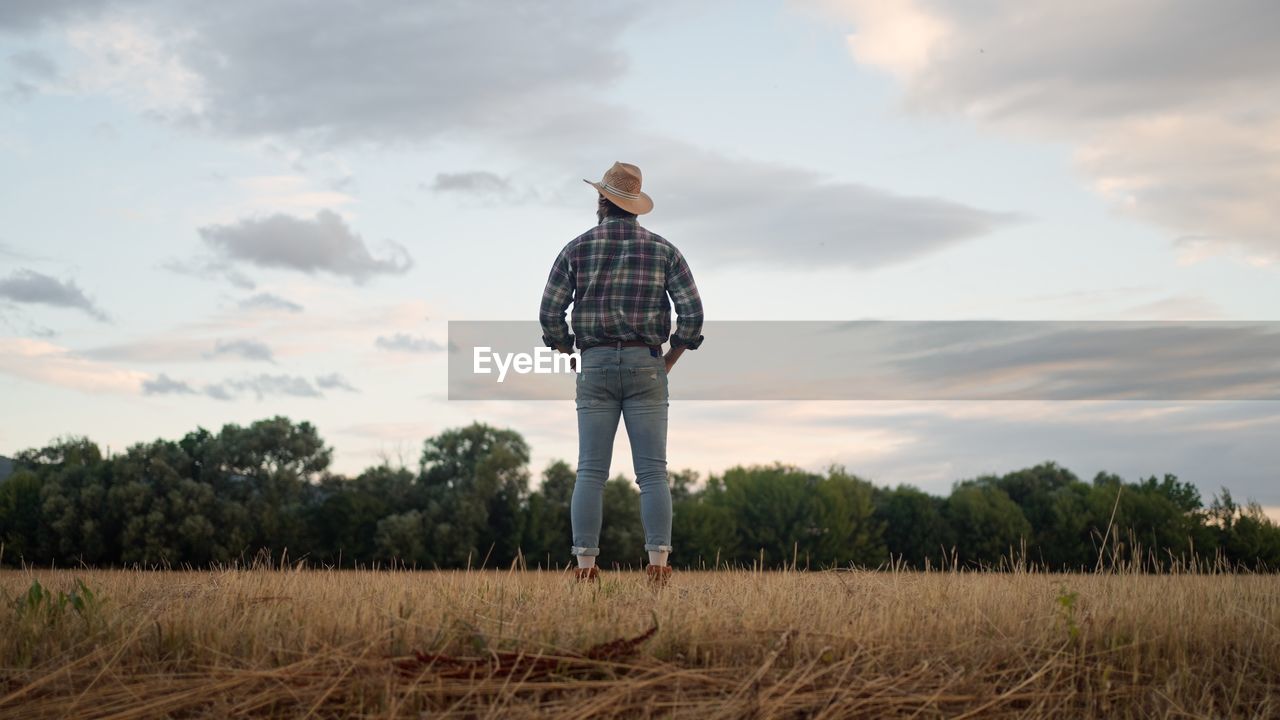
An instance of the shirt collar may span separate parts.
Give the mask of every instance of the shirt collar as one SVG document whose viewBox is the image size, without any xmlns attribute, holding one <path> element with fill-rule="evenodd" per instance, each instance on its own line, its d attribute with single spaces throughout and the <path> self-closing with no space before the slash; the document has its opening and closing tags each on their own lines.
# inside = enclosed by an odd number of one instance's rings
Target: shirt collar
<svg viewBox="0 0 1280 720">
<path fill-rule="evenodd" d="M 637 223 L 638 218 L 634 217 L 620 217 L 614 216 L 612 217 L 607 217 L 603 220 L 599 222 L 599 225 L 603 225 L 612 222 L 626 222 L 634 224 Z"/>
</svg>

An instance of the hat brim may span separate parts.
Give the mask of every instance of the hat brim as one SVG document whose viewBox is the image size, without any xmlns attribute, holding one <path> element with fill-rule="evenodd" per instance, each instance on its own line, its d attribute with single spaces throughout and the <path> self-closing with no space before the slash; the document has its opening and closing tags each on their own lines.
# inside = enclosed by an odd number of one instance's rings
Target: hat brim
<svg viewBox="0 0 1280 720">
<path fill-rule="evenodd" d="M 639 198 L 634 199 L 622 197 L 606 189 L 601 182 L 592 181 L 584 178 L 584 182 L 594 187 L 599 193 L 624 210 L 638 215 L 650 212 L 654 206 L 653 200 L 643 191 L 638 192 Z"/>
</svg>

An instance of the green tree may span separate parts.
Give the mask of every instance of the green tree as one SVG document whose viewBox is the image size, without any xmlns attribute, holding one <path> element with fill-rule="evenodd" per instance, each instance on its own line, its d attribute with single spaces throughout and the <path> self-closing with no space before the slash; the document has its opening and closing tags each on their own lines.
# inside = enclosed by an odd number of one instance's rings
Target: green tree
<svg viewBox="0 0 1280 720">
<path fill-rule="evenodd" d="M 954 534 L 959 561 L 994 564 L 1005 556 L 1020 552 L 1022 543 L 1031 536 L 1031 527 L 1018 505 L 1011 500 L 1005 491 L 991 483 L 979 480 L 963 482 L 954 487 L 944 506 L 945 515 Z"/>
<path fill-rule="evenodd" d="M 543 472 L 541 487 L 529 495 L 526 506 L 526 518 L 524 540 L 522 547 L 528 566 L 560 567 L 570 562 L 569 549 L 572 544 L 571 503 L 576 474 L 564 461 L 557 460 L 549 465 Z"/>
<path fill-rule="evenodd" d="M 1228 490 L 1223 488 L 1220 496 L 1215 498 L 1208 512 L 1218 533 L 1218 545 L 1230 563 L 1259 571 L 1274 571 L 1280 568 L 1280 528 L 1265 513 L 1260 505 L 1252 501 L 1242 507 L 1236 504 Z"/>
<path fill-rule="evenodd" d="M 1096 560 L 1096 552 L 1092 538 L 1100 524 L 1105 524 L 1105 518 L 1100 520 L 1091 510 L 1090 496 L 1092 491 L 1088 484 L 1081 482 L 1074 482 L 1051 492 L 1048 501 L 1049 511 L 1041 526 L 1033 529 L 1036 539 L 1036 547 L 1029 550 L 1032 559 L 1051 568 L 1061 570 L 1091 570 Z"/>
<path fill-rule="evenodd" d="M 874 566 L 884 561 L 886 552 L 883 540 L 883 523 L 874 516 L 873 487 L 869 482 L 847 473 L 843 467 L 836 466 L 829 469 L 827 475 L 818 481 L 812 495 L 810 513 L 812 518 L 807 542 L 799 542 L 793 553 L 812 558 L 815 565 L 845 566 L 851 564 Z"/>
<path fill-rule="evenodd" d="M 249 543 L 253 551 L 266 550 L 274 557 L 291 548 L 294 557 L 306 553 L 300 546 L 304 534 L 302 524 L 307 483 L 329 466 L 333 450 L 325 446 L 315 427 L 306 421 L 296 424 L 284 417 L 277 416 L 266 420 L 256 421 L 246 428 L 233 424 L 224 426 L 218 437 L 217 447 L 222 470 L 234 497 L 241 503 L 248 516 L 252 533 Z"/>
<path fill-rule="evenodd" d="M 670 471 L 668 475 L 668 483 L 673 503 L 678 503 L 691 498 L 696 493 L 696 485 L 699 478 L 699 473 L 689 469 Z"/>
<path fill-rule="evenodd" d="M 0 539 L 11 562 L 106 565 L 139 563 L 201 566 L 252 557 L 262 550 L 326 564 L 406 563 L 422 567 L 503 566 L 523 552 L 531 564 L 568 562 L 574 471 L 564 462 L 550 463 L 536 492 L 528 492 L 529 449 L 519 434 L 478 423 L 445 431 L 425 442 L 418 471 L 382 464 L 349 479 L 327 471 L 332 453 L 311 424 L 276 416 L 242 427 L 231 423 L 215 433 L 200 427 L 180 438 L 138 444 L 109 459 L 87 438 L 68 437 L 17 454 L 13 474 L 0 482 Z M 1054 569 L 1089 569 L 1101 558 L 1167 569 L 1172 563 L 1221 557 L 1255 571 L 1280 567 L 1280 530 L 1254 501 L 1240 507 L 1226 490 L 1206 509 L 1195 486 L 1169 473 L 1128 482 L 1104 471 L 1087 484 L 1052 461 L 1000 475 L 986 475 L 957 484 L 945 499 L 911 488 L 877 489 L 838 466 L 820 475 L 782 464 L 732 468 L 700 485 L 695 471 L 671 471 L 673 563 L 700 566 L 753 563 L 764 553 L 766 565 L 879 564 L 889 552 L 917 566 L 940 559 L 951 547 L 968 563 L 993 563 L 1025 543 L 1029 559 Z M 638 492 L 633 481 L 619 476 L 606 483 L 601 564 L 641 565 L 645 561 Z"/>
<path fill-rule="evenodd" d="M 1101 549 L 1104 558 L 1144 564 L 1163 563 L 1173 560 L 1188 561 L 1193 555 L 1212 556 L 1217 538 L 1206 526 L 1207 514 L 1201 504 L 1199 493 L 1193 485 L 1179 481 L 1174 475 L 1166 474 L 1161 480 L 1154 477 L 1127 485 L 1116 475 L 1101 472 L 1095 477 L 1089 500 L 1095 521 L 1093 533 L 1097 539 L 1107 537 L 1107 547 Z M 1114 518 L 1108 535 L 1107 528 L 1114 509 Z"/>
<path fill-rule="evenodd" d="M 0 482 L 0 542 L 4 543 L 5 553 L 8 557 L 31 562 L 44 562 L 46 552 L 42 545 L 42 518 L 41 479 L 37 474 L 28 470 L 19 470 Z"/>
<path fill-rule="evenodd" d="M 350 567 L 374 561 L 389 562 L 399 556 L 387 553 L 386 545 L 378 542 L 379 523 L 385 518 L 397 513 L 421 510 L 415 474 L 405 468 L 381 464 L 367 469 L 353 479 L 326 474 L 315 487 L 312 498 L 307 507 L 307 547 L 311 557 L 317 562 Z M 426 562 L 425 552 L 415 559 Z"/>
<path fill-rule="evenodd" d="M 37 546 L 43 562 L 99 564 L 112 561 L 116 555 L 115 536 L 116 518 L 111 515 L 105 501 L 111 479 L 106 474 L 100 449 L 86 438 L 67 437 L 41 449 L 24 451 L 16 459 L 19 466 L 34 472 L 40 479 L 41 506 L 39 515 L 42 527 L 38 532 Z"/>
<path fill-rule="evenodd" d="M 876 564 L 885 557 L 880 523 L 875 519 L 871 485 L 835 466 L 824 476 L 780 464 L 769 466 L 738 467 L 727 470 L 722 477 L 711 476 L 704 499 L 690 506 L 697 522 L 709 527 L 696 531 L 706 538 L 696 544 L 709 560 L 718 549 L 721 561 L 745 566 L 760 560 L 762 550 L 767 568 L 808 561 L 817 565 L 857 563 Z"/>
<path fill-rule="evenodd" d="M 1055 568 L 1082 566 L 1090 561 L 1090 517 L 1087 500 L 1089 487 L 1070 471 L 1050 460 L 1031 467 L 1011 472 L 998 477 L 984 476 L 978 482 L 987 482 L 1004 491 L 1012 501 L 1018 505 L 1031 527 L 1031 534 L 1026 538 L 1028 559 Z"/>
<path fill-rule="evenodd" d="M 724 485 L 721 478 L 712 475 L 703 489 L 677 494 L 673 489 L 672 564 L 713 568 L 718 557 L 721 562 L 732 562 L 737 555 L 737 519 L 733 509 L 723 497 Z"/>
<path fill-rule="evenodd" d="M 875 518 L 883 525 L 883 535 L 887 553 L 915 568 L 924 568 L 927 560 L 931 567 L 940 567 L 944 557 L 949 557 L 948 549 L 954 544 L 950 528 L 943 514 L 944 501 L 910 485 L 900 485 L 896 488 L 882 490 L 876 494 Z"/>
<path fill-rule="evenodd" d="M 377 523 L 376 536 L 377 553 L 376 559 L 389 563 L 413 566 L 425 566 L 429 558 L 427 551 L 425 525 L 422 513 L 416 510 L 394 514 L 383 518 Z"/>
<path fill-rule="evenodd" d="M 791 561 L 796 544 L 803 540 L 807 544 L 819 528 L 813 517 L 811 499 L 820 477 L 788 465 L 776 464 L 771 466 L 736 467 L 726 471 L 717 483 L 717 491 L 708 498 L 734 516 L 735 541 L 722 553 L 721 560 L 746 566 L 759 561 L 762 550 L 766 566 L 775 567 Z"/>
<path fill-rule="evenodd" d="M 603 518 L 600 539 L 601 554 L 596 563 L 604 567 L 616 566 L 638 568 L 647 562 L 647 553 L 644 549 L 645 539 L 639 508 L 639 491 L 634 481 L 619 474 L 606 482 L 603 495 Z"/>
<path fill-rule="evenodd" d="M 114 515 L 122 519 L 120 532 L 121 562 L 146 565 L 167 564 L 178 566 L 185 564 L 203 566 L 215 561 L 226 562 L 232 555 L 216 529 L 216 504 L 213 487 L 191 477 L 191 461 L 178 443 L 158 440 L 151 443 L 134 445 L 111 461 L 112 484 L 107 495 Z"/>
<path fill-rule="evenodd" d="M 514 558 L 523 534 L 523 505 L 528 489 L 529 449 L 522 437 L 512 430 L 499 430 L 482 423 L 475 423 L 462 429 L 447 430 L 424 443 L 419 478 L 425 497 L 423 516 L 428 526 L 427 556 L 440 565 L 480 565 L 488 555 L 487 566 L 506 566 Z"/>
</svg>

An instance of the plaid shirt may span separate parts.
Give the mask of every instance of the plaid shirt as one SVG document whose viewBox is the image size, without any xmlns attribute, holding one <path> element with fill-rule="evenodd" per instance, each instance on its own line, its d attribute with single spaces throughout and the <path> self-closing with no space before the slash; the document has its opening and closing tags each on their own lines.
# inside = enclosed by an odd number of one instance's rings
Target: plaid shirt
<svg viewBox="0 0 1280 720">
<path fill-rule="evenodd" d="M 552 266 L 541 300 L 540 317 L 544 343 L 553 348 L 571 348 L 576 343 L 579 349 L 617 340 L 641 340 L 651 345 L 661 345 L 670 338 L 672 348 L 696 349 L 702 341 L 703 310 L 698 290 L 684 257 L 670 242 L 640 226 L 633 218 L 609 218 L 566 244 Z M 670 311 L 669 293 L 678 315 L 676 333 L 670 336 Z M 564 314 L 571 301 L 574 305 L 571 336 Z"/>
</svg>

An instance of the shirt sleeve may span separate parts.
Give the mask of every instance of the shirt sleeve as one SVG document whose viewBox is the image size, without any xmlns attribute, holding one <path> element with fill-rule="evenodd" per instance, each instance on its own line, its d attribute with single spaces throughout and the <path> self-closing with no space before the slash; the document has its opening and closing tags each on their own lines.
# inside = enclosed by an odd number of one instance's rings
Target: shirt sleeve
<svg viewBox="0 0 1280 720">
<path fill-rule="evenodd" d="M 573 298 L 575 283 L 575 274 L 567 247 L 560 252 L 552 266 L 542 297 L 539 316 L 543 334 L 542 339 L 547 346 L 553 348 L 573 348 L 575 339 L 570 330 L 565 318 L 566 311 Z"/>
<path fill-rule="evenodd" d="M 671 348 L 697 349 L 702 342 L 703 309 L 699 293 L 692 274 L 683 255 L 675 248 L 669 260 L 666 281 L 666 290 L 670 296 L 677 315 L 676 331 L 670 338 Z"/>
</svg>

